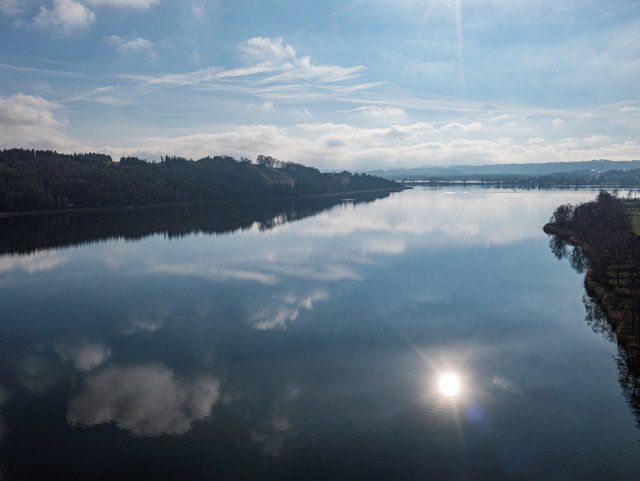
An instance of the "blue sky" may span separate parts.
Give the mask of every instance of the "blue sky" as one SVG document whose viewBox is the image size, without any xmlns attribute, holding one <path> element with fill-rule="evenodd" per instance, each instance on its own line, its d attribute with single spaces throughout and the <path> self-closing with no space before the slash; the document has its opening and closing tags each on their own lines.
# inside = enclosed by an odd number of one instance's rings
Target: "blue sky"
<svg viewBox="0 0 640 481">
<path fill-rule="evenodd" d="M 71 151 L 103 151 L 115 156 L 136 155 L 153 160 L 170 153 L 194 158 L 216 154 L 253 157 L 262 153 L 327 169 L 367 169 L 429 165 L 586 160 L 604 158 L 619 160 L 640 159 L 640 5 L 637 1 L 549 0 L 365 0 L 346 1 L 238 0 L 0 0 L 0 147 L 25 146 Z"/>
</svg>

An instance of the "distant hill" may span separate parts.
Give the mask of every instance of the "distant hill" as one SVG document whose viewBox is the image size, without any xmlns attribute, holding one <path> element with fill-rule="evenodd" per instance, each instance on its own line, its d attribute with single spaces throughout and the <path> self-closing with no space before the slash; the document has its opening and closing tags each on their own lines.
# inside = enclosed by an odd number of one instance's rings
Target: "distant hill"
<svg viewBox="0 0 640 481">
<path fill-rule="evenodd" d="M 0 212 L 19 212 L 70 209 L 123 207 L 127 206 L 206 202 L 250 199 L 299 197 L 359 191 L 386 190 L 399 190 L 404 187 L 395 182 L 368 174 L 336 173 L 322 173 L 317 169 L 260 155 L 254 163 L 245 158 L 237 159 L 226 156 L 206 157 L 195 161 L 177 157 L 164 157 L 161 162 L 154 163 L 133 157 L 124 158 L 115 163 L 110 156 L 102 154 L 61 154 L 56 152 L 19 149 L 0 150 Z"/>
<path fill-rule="evenodd" d="M 620 171 L 626 171 L 640 168 L 640 160 L 622 161 L 598 160 L 591 161 L 561 162 L 512 164 L 462 165 L 439 167 L 422 167 L 403 169 L 394 169 L 369 171 L 370 174 L 389 179 L 400 180 L 415 180 L 433 177 L 450 177 L 492 175 L 518 175 L 535 176 L 560 173 L 582 172 L 601 173 L 615 170 Z"/>
</svg>

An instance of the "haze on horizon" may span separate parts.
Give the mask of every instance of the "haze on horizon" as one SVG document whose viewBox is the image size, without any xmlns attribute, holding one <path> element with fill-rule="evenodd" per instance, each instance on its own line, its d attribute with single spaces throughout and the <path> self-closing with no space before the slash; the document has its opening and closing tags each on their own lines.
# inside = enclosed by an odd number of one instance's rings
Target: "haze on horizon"
<svg viewBox="0 0 640 481">
<path fill-rule="evenodd" d="M 640 159 L 640 4 L 633 0 L 610 2 L 590 0 L 370 0 L 302 2 L 287 0 L 0 0 L 0 147 L 50 148 L 65 152 L 94 151 L 156 159 L 167 154 L 196 158 L 217 154 L 254 157 L 261 153 L 326 169 L 366 169 L 463 164 L 564 161 L 600 159 L 623 160 Z"/>
</svg>

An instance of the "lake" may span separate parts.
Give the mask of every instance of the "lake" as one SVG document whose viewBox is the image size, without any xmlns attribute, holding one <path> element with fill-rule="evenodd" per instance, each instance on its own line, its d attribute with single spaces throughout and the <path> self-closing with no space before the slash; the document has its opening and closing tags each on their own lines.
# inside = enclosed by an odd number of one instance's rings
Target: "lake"
<svg viewBox="0 0 640 481">
<path fill-rule="evenodd" d="M 440 189 L 417 188 L 395 194 L 336 199 L 263 202 L 1 219 L 0 228 L 0 479 L 149 479 L 284 480 L 343 479 L 426 480 L 637 480 L 640 472 L 640 431 L 618 383 L 615 344 L 593 331 L 585 320 L 583 276 L 554 256 L 542 228 L 558 204 L 591 200 L 596 192 L 584 190 L 519 191 L 460 187 Z"/>
</svg>

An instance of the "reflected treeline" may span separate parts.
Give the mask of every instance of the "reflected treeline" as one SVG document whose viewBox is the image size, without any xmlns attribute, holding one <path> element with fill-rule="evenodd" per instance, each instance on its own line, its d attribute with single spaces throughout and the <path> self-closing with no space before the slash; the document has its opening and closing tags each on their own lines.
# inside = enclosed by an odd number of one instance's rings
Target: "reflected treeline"
<svg viewBox="0 0 640 481">
<path fill-rule="evenodd" d="M 545 225 L 545 232 L 551 234 L 550 247 L 554 255 L 560 259 L 567 258 L 574 269 L 580 273 L 586 272 L 585 279 L 586 294 L 583 299 L 586 310 L 586 321 L 595 332 L 616 343 L 618 350 L 616 361 L 620 383 L 625 397 L 635 417 L 637 426 L 640 430 L 640 238 L 632 232 L 629 209 L 637 206 L 602 191 L 595 201 L 574 206 L 566 204 L 557 208 L 549 224 Z"/>
<path fill-rule="evenodd" d="M 589 265 L 587 257 L 585 256 L 582 248 L 578 245 L 571 245 L 569 242 L 562 238 L 554 235 L 555 236 L 551 236 L 549 244 L 553 254 L 559 259 L 567 258 L 572 268 L 581 274 L 584 273 Z"/>
<path fill-rule="evenodd" d="M 593 331 L 601 335 L 609 341 L 617 343 L 617 354 L 615 360 L 618 370 L 618 379 L 623 391 L 623 394 L 635 417 L 637 426 L 640 430 L 640 351 L 637 342 L 640 338 L 637 333 L 635 337 L 636 345 L 626 342 L 620 342 L 614 331 L 611 323 L 596 300 L 586 295 L 583 298 L 587 314 L 585 319 Z"/>
<path fill-rule="evenodd" d="M 96 212 L 79 212 L 56 214 L 19 216 L 0 219 L 0 254 L 27 254 L 43 249 L 73 246 L 115 239 L 137 240 L 150 235 L 161 234 L 171 238 L 199 233 L 212 234 L 224 234 L 250 228 L 256 224 L 260 230 L 268 230 L 282 224 L 312 216 L 343 203 L 365 203 L 387 197 L 391 193 L 378 192 L 374 193 L 351 194 L 349 200 L 338 197 L 323 197 L 292 200 L 278 200 L 238 202 L 125 209 Z"/>
</svg>

